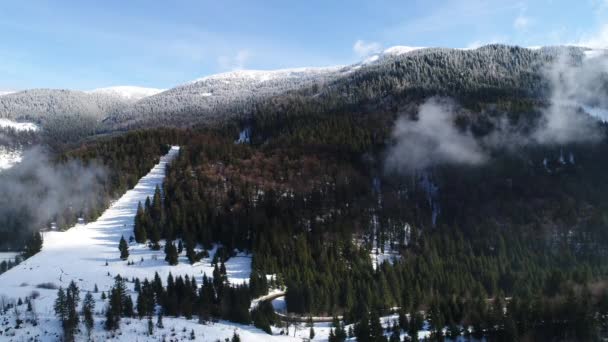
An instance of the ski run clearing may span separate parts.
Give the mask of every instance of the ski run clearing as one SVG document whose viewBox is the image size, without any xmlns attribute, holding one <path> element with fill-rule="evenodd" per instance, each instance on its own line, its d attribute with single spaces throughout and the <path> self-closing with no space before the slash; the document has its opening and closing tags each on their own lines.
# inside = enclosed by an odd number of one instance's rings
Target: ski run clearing
<svg viewBox="0 0 608 342">
<path fill-rule="evenodd" d="M 123 318 L 120 329 L 114 332 L 103 330 L 104 314 L 107 303 L 101 300 L 101 292 L 107 292 L 112 287 L 116 274 L 128 279 L 127 285 L 135 303 L 136 297 L 131 281 L 132 277 L 153 279 L 155 271 L 165 280 L 168 274 L 194 276 L 200 285 L 203 274 L 211 275 L 213 270 L 211 260 L 217 247 L 209 251 L 209 257 L 190 265 L 183 252 L 180 256 L 178 265 L 170 266 L 164 260 L 164 252 L 151 250 L 143 244 L 131 243 L 129 247 L 130 259 L 123 261 L 119 259 L 118 243 L 122 235 L 127 239 L 132 235 L 133 225 L 138 203 L 153 195 L 156 186 L 163 182 L 166 166 L 179 152 L 179 147 L 174 146 L 147 175 L 142 178 L 134 188 L 126 193 L 101 215 L 97 221 L 86 224 L 78 224 L 64 232 L 53 231 L 44 233 L 43 250 L 0 276 L 0 304 L 13 303 L 37 293 L 37 298 L 31 301 L 39 323 L 35 326 L 27 322 L 16 328 L 16 318 L 25 319 L 33 314 L 26 311 L 26 304 L 0 313 L 0 341 L 57 341 L 61 339 L 62 329 L 59 320 L 55 317 L 53 306 L 59 285 L 65 289 L 72 280 L 77 284 L 83 294 L 90 290 L 96 299 L 95 314 L 95 327 L 92 334 L 93 341 L 157 341 L 170 340 L 174 341 L 189 340 L 191 331 L 195 332 L 197 341 L 214 341 L 229 338 L 236 332 L 243 341 L 301 341 L 309 337 L 309 328 L 303 324 L 288 329 L 273 327 L 273 336 L 254 327 L 221 321 L 200 325 L 196 319 L 188 320 L 184 318 L 164 317 L 164 328 L 156 328 L 153 336 L 147 335 L 147 319 Z M 234 284 L 247 282 L 251 272 L 251 254 L 239 253 L 225 262 L 229 281 Z M 315 323 L 315 341 L 326 341 L 330 330 L 330 323 Z M 280 310 L 285 308 L 284 297 L 276 298 L 274 305 Z M 86 340 L 85 330 L 82 326 L 76 340 Z M 382 320 L 388 325 L 394 317 L 386 317 Z M 93 291 L 96 284 L 99 290 L 97 294 Z"/>
</svg>

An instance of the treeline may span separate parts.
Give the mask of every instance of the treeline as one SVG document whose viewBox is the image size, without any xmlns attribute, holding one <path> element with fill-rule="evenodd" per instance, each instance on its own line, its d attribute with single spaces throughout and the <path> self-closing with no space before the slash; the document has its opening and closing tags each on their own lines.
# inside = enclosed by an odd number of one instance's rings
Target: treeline
<svg viewBox="0 0 608 342">
<path fill-rule="evenodd" d="M 224 319 L 248 325 L 251 321 L 249 310 L 251 299 L 250 289 L 246 284 L 240 285 L 233 285 L 228 282 L 225 268 L 222 263 L 221 268 L 216 265 L 212 275 L 203 275 L 201 285 L 197 284 L 195 277 L 168 275 L 165 284 L 157 273 L 152 280 L 145 279 L 141 280 L 136 278 L 131 281 L 133 285 L 133 292 L 138 295 L 134 306 L 125 279 L 119 276 L 115 277 L 115 284 L 109 292 L 105 326 L 106 330 L 115 330 L 119 328 L 121 317 L 134 317 L 151 319 L 157 315 L 157 326 L 162 320 L 162 316 L 184 317 L 188 319 L 197 316 L 200 323 L 207 322 L 211 320 Z"/>
</svg>

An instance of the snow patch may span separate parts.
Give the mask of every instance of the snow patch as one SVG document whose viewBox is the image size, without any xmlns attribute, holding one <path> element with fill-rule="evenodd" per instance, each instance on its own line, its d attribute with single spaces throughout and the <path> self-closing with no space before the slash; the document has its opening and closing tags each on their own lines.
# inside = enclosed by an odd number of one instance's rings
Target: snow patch
<svg viewBox="0 0 608 342">
<path fill-rule="evenodd" d="M 133 86 L 114 86 L 112 87 L 108 87 L 95 89 L 87 92 L 93 94 L 101 94 L 120 97 L 129 100 L 140 100 L 140 99 L 158 94 L 166 90 L 167 89 L 149 88 Z"/>
<path fill-rule="evenodd" d="M 396 56 L 412 52 L 418 50 L 426 48 L 427 47 L 423 47 L 403 46 L 393 46 L 383 51 L 383 54 L 388 55 L 392 55 Z"/>
<path fill-rule="evenodd" d="M 343 66 L 332 66 L 330 67 L 321 67 L 317 68 L 313 67 L 308 67 L 284 69 L 272 70 L 239 70 L 228 72 L 211 75 L 196 79 L 187 84 L 193 84 L 213 80 L 218 80 L 226 82 L 228 84 L 234 82 L 239 82 L 244 80 L 256 82 L 263 82 L 277 79 L 290 78 L 299 78 L 305 76 L 313 76 L 332 72 L 336 72 L 345 67 Z M 207 94 L 211 95 L 211 93 L 203 93 Z"/>
<path fill-rule="evenodd" d="M 3 118 L 0 118 L 0 128 L 9 128 L 13 129 L 17 131 L 37 131 L 40 129 L 39 128 L 36 124 L 28 122 L 18 122 Z"/>
<path fill-rule="evenodd" d="M 0 171 L 8 169 L 12 167 L 17 163 L 21 162 L 22 158 L 22 151 L 15 149 L 9 149 L 3 146 L 0 146 Z"/>
</svg>

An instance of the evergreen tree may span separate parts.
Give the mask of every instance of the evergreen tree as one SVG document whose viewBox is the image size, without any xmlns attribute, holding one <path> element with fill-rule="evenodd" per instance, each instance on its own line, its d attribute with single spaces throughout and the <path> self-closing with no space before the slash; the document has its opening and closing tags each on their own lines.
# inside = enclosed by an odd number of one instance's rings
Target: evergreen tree
<svg viewBox="0 0 608 342">
<path fill-rule="evenodd" d="M 42 248 L 43 242 L 42 234 L 38 231 L 36 231 L 32 233 L 31 234 L 28 238 L 25 245 L 23 254 L 24 258 L 28 258 L 34 255 L 39 252 Z"/>
<path fill-rule="evenodd" d="M 354 333 L 355 337 L 358 342 L 372 342 L 371 335 L 371 330 L 370 325 L 369 316 L 364 312 L 362 316 L 360 317 L 358 322 L 355 324 Z"/>
<path fill-rule="evenodd" d="M 154 332 L 154 325 L 152 320 L 152 316 L 148 316 L 148 320 L 147 324 L 148 334 L 150 336 L 152 336 Z"/>
<path fill-rule="evenodd" d="M 169 264 L 170 265 L 177 265 L 178 263 L 178 255 L 177 250 L 173 242 L 168 240 L 167 241 L 165 245 L 165 255 L 166 253 L 165 259 Z"/>
<path fill-rule="evenodd" d="M 122 260 L 126 260 L 128 257 L 129 256 L 128 245 L 125 239 L 124 240 L 124 236 L 121 236 L 119 243 L 120 259 Z"/>
<path fill-rule="evenodd" d="M 88 337 L 90 338 L 92 329 L 94 325 L 94 317 L 95 301 L 91 293 L 88 291 L 84 298 L 82 306 L 82 312 L 85 325 L 87 332 Z"/>
<path fill-rule="evenodd" d="M 147 240 L 147 222 L 145 213 L 143 208 L 141 202 L 138 202 L 138 206 L 134 224 L 134 234 L 136 242 L 141 243 L 145 243 Z"/>
<path fill-rule="evenodd" d="M 62 323 L 66 320 L 68 315 L 68 311 L 65 291 L 64 291 L 62 287 L 61 286 L 58 290 L 54 305 L 54 310 L 56 315 Z"/>
</svg>

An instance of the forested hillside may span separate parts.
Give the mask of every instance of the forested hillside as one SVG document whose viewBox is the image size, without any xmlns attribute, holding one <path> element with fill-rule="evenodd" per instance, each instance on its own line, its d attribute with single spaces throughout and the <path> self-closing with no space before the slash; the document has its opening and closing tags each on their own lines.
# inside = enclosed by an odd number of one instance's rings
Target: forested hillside
<svg viewBox="0 0 608 342">
<path fill-rule="evenodd" d="M 154 199 L 142 206 L 133 232 L 138 241 L 181 240 L 192 263 L 199 260 L 194 248 L 219 242 L 229 251 L 235 249 L 252 251 L 254 259 L 251 286 L 252 295 L 264 292 L 263 274 L 274 274 L 287 288 L 287 310 L 302 315 L 344 315 L 349 323 L 367 319 L 367 312 L 383 313 L 390 308 L 400 307 L 404 314 L 424 310 L 435 328 L 452 327 L 473 325 L 475 334 L 510 339 L 514 336 L 587 338 L 596 334 L 600 322 L 593 318 L 595 310 L 606 310 L 604 281 L 608 271 L 603 263 L 607 251 L 605 186 L 605 139 L 596 144 L 572 144 L 555 147 L 528 147 L 513 152 L 497 151 L 492 162 L 477 167 L 444 165 L 406 175 L 386 173 L 382 157 L 387 130 L 372 116 L 335 116 L 279 122 L 264 127 L 289 126 L 289 134 L 282 129 L 268 130 L 263 144 L 235 144 L 239 131 L 229 127 L 192 134 L 169 169 L 163 188 L 165 200 Z M 255 318 L 260 322 L 272 322 L 273 317 Z M 506 307 L 506 316 L 496 310 Z"/>
</svg>

